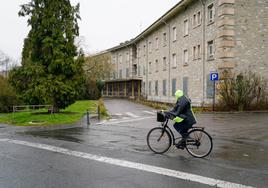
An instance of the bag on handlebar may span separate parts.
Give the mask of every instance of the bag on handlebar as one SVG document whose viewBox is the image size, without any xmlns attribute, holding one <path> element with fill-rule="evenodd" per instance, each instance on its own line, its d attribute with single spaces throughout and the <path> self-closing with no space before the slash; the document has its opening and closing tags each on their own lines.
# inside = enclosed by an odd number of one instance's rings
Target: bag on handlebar
<svg viewBox="0 0 268 188">
<path fill-rule="evenodd" d="M 166 120 L 165 113 L 162 111 L 157 111 L 157 121 L 160 122 L 165 122 Z"/>
</svg>

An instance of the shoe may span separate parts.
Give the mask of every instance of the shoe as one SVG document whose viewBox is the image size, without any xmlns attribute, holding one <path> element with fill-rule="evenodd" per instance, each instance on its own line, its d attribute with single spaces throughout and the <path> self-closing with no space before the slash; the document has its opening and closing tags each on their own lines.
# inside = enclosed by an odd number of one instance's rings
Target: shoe
<svg viewBox="0 0 268 188">
<path fill-rule="evenodd" d="M 185 148 L 186 144 L 184 139 L 181 139 L 176 145 L 176 146 L 178 149 L 182 149 L 183 150 Z"/>
<path fill-rule="evenodd" d="M 176 148 L 183 150 L 184 150 L 185 147 L 181 145 L 176 144 L 176 146 L 175 144 Z"/>
</svg>

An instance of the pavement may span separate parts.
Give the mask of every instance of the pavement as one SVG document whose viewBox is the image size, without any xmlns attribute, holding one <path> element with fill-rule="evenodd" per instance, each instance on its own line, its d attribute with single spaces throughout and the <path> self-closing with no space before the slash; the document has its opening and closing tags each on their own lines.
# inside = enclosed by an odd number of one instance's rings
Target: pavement
<svg viewBox="0 0 268 188">
<path fill-rule="evenodd" d="M 267 187 L 268 183 L 267 177 L 268 173 L 268 113 L 248 113 L 222 114 L 204 113 L 196 114 L 198 121 L 198 126 L 202 126 L 212 135 L 214 145 L 212 153 L 204 159 L 197 159 L 190 156 L 186 151 L 177 149 L 173 147 L 166 153 L 162 155 L 153 154 L 146 145 L 146 136 L 149 130 L 159 124 L 156 120 L 155 109 L 125 100 L 117 99 L 106 99 L 105 104 L 112 118 L 108 121 L 94 122 L 87 128 L 85 119 L 75 125 L 47 127 L 20 127 L 0 125 L 0 187 L 214 187 Z"/>
</svg>

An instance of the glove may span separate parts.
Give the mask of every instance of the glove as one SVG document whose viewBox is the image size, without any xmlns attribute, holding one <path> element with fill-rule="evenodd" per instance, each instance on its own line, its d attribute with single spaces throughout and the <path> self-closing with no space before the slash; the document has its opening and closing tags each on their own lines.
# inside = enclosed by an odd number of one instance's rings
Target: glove
<svg viewBox="0 0 268 188">
<path fill-rule="evenodd" d="M 176 117 L 172 120 L 175 121 L 177 123 L 179 123 L 183 121 L 184 119 L 181 118 L 177 116 L 178 117 Z"/>
</svg>

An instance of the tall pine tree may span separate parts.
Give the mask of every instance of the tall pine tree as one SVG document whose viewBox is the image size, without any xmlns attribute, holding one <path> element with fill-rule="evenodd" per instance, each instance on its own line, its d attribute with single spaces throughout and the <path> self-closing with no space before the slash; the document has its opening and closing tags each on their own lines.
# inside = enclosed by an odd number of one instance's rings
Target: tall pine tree
<svg viewBox="0 0 268 188">
<path fill-rule="evenodd" d="M 24 45 L 22 53 L 22 67 L 13 70 L 11 74 L 11 81 L 25 102 L 32 104 L 48 103 L 53 104 L 55 112 L 73 103 L 77 97 L 84 81 L 82 65 L 84 61 L 83 54 L 77 50 L 74 41 L 79 34 L 78 20 L 80 19 L 79 12 L 79 4 L 75 6 L 71 5 L 70 0 L 32 0 L 27 4 L 22 5 L 18 16 L 28 17 L 28 24 L 31 28 L 27 37 L 24 41 Z"/>
</svg>

